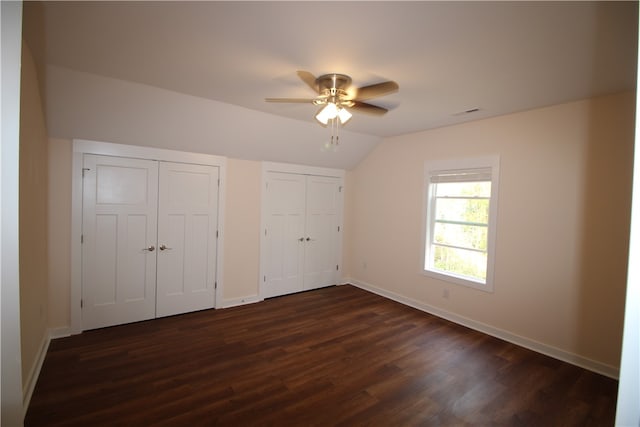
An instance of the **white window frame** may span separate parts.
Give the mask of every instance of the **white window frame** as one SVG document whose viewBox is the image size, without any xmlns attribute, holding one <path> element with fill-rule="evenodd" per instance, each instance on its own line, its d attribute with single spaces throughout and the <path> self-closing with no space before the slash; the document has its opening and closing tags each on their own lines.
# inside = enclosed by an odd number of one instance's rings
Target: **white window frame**
<svg viewBox="0 0 640 427">
<path fill-rule="evenodd" d="M 437 279 L 493 293 L 494 285 L 495 248 L 497 229 L 497 219 L 499 184 L 499 167 L 500 159 L 498 155 L 458 159 L 434 160 L 425 162 L 423 217 L 422 251 L 421 266 L 422 274 Z M 428 268 L 426 260 L 431 250 L 431 236 L 434 230 L 435 212 L 435 195 L 433 191 L 434 185 L 430 182 L 433 175 L 447 171 L 453 172 L 484 168 L 491 168 L 491 190 L 489 206 L 489 217 L 487 237 L 487 272 L 485 281 L 474 280 L 467 277 Z"/>
</svg>

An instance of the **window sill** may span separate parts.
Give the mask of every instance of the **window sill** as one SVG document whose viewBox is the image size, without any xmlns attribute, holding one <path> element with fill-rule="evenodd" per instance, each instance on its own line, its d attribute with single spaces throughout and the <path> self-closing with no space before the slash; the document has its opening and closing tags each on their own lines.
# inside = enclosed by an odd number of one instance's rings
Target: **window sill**
<svg viewBox="0 0 640 427">
<path fill-rule="evenodd" d="M 465 277 L 449 274 L 443 273 L 439 271 L 423 269 L 422 274 L 429 277 L 463 286 L 468 287 L 490 293 L 494 292 L 493 291 L 493 287 L 490 282 L 484 283 L 479 281 L 475 281 L 471 279 Z"/>
</svg>

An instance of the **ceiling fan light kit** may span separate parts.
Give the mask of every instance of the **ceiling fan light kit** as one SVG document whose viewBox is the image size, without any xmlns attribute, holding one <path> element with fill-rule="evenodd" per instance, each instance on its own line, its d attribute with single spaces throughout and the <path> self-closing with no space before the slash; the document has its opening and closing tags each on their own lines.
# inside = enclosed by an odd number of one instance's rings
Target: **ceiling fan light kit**
<svg viewBox="0 0 640 427">
<path fill-rule="evenodd" d="M 315 117 L 321 124 L 326 126 L 330 120 L 338 118 L 340 122 L 343 126 L 353 115 L 344 107 L 338 107 L 334 102 L 328 102 L 325 106 L 321 108 Z"/>
<path fill-rule="evenodd" d="M 338 118 L 340 119 L 340 123 L 344 125 L 347 122 L 351 119 L 352 115 L 346 108 L 341 108 L 338 112 Z"/>
<path fill-rule="evenodd" d="M 309 103 L 321 107 L 315 116 L 316 120 L 325 127 L 331 122 L 331 139 L 329 144 L 335 148 L 338 143 L 338 123 L 343 126 L 351 119 L 352 115 L 349 109 L 375 115 L 383 115 L 389 110 L 363 101 L 389 94 L 397 91 L 399 87 L 396 82 L 388 81 L 355 89 L 351 88 L 352 78 L 346 75 L 334 73 L 322 75 L 316 78 L 313 74 L 306 71 L 298 71 L 297 73 L 301 80 L 307 84 L 318 95 L 312 99 L 282 98 L 266 98 L 265 102 L 278 102 Z"/>
</svg>

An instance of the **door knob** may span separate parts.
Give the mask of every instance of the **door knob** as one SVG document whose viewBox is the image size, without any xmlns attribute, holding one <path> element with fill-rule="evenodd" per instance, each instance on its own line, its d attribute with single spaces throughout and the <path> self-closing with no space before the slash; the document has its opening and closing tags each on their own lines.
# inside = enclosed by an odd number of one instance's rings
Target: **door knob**
<svg viewBox="0 0 640 427">
<path fill-rule="evenodd" d="M 163 245 L 160 245 L 159 249 L 162 251 L 167 250 L 171 250 L 172 248 L 165 246 L 167 245 L 161 244 Z"/>
<path fill-rule="evenodd" d="M 301 243 L 302 242 L 304 241 L 304 237 L 302 237 L 298 239 Z"/>
<path fill-rule="evenodd" d="M 148 248 L 144 248 L 143 251 L 147 251 L 152 252 L 156 249 L 155 248 L 153 245 L 149 246 Z"/>
</svg>

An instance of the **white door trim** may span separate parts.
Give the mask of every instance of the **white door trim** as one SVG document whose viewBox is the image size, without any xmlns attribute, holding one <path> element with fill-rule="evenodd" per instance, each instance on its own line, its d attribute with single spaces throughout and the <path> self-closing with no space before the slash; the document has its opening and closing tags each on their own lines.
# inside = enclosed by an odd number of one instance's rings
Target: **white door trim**
<svg viewBox="0 0 640 427">
<path fill-rule="evenodd" d="M 225 193 L 226 173 L 226 158 L 220 156 L 147 147 L 74 139 L 73 143 L 72 164 L 72 194 L 71 255 L 70 334 L 77 334 L 83 331 L 81 309 L 82 285 L 82 249 L 81 245 L 82 225 L 82 171 L 84 154 L 93 154 L 110 156 L 206 165 L 219 167 L 220 177 L 218 212 L 219 235 L 218 240 L 216 280 L 217 284 L 215 304 L 216 308 L 222 307 L 223 299 L 223 266 Z"/>
<path fill-rule="evenodd" d="M 266 188 L 269 172 L 275 172 L 297 174 L 301 175 L 322 176 L 339 178 L 342 189 L 340 192 L 340 206 L 338 218 L 338 224 L 341 230 L 339 240 L 337 251 L 337 258 L 342 265 L 342 259 L 344 224 L 344 183 L 346 172 L 341 169 L 326 168 L 309 166 L 284 163 L 266 162 L 262 162 L 261 189 L 261 211 L 260 234 L 260 262 L 258 282 L 259 296 L 260 301 L 265 299 L 264 285 L 267 268 L 266 264 L 267 258 L 267 240 L 265 236 L 265 231 L 267 223 L 266 194 Z M 340 264 L 340 272 L 339 276 L 341 276 L 342 266 Z"/>
<path fill-rule="evenodd" d="M 284 163 L 266 162 L 262 162 L 262 178 L 263 182 L 266 182 L 266 177 L 268 172 L 274 172 L 289 173 L 305 175 L 325 176 L 330 177 L 335 177 L 344 179 L 345 175 L 345 171 L 341 169 L 326 168 L 309 166 Z"/>
</svg>

